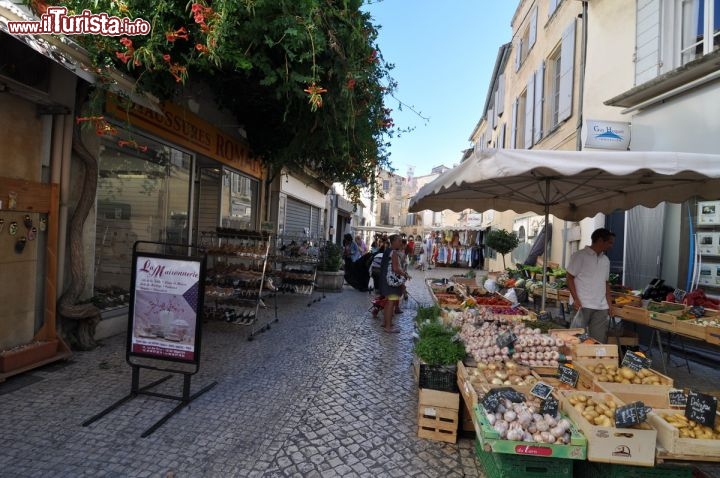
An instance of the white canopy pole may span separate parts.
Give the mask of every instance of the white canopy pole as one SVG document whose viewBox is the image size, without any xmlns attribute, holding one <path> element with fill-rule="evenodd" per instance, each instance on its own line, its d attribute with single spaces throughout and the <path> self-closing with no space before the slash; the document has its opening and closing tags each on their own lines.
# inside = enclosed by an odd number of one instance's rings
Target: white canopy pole
<svg viewBox="0 0 720 478">
<path fill-rule="evenodd" d="M 543 263 L 543 274 L 542 278 L 543 282 L 542 291 L 541 308 L 541 312 L 545 312 L 546 299 L 547 277 L 548 252 L 549 224 L 549 210 L 550 206 L 549 202 L 550 192 L 550 180 L 545 178 L 545 201 L 544 209 L 545 220 L 544 228 L 545 226 Z"/>
</svg>

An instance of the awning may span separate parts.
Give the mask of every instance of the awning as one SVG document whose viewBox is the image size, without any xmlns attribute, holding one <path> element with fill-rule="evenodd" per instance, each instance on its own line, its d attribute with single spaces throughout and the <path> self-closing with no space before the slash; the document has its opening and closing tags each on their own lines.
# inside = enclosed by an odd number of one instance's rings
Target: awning
<svg viewBox="0 0 720 478">
<path fill-rule="evenodd" d="M 8 21 L 40 21 L 25 5 L 17 4 L 7 0 L 0 0 L 0 31 L 20 41 L 30 48 L 57 63 L 88 83 L 95 84 L 99 77 L 94 71 L 88 52 L 80 45 L 64 35 L 10 35 L 8 28 Z M 162 113 L 158 106 L 159 99 L 145 92 L 137 92 L 135 81 L 114 68 L 107 71 L 107 77 L 112 80 L 109 84 L 109 91 L 128 98 L 135 103 L 151 109 L 156 112 Z"/>
<path fill-rule="evenodd" d="M 400 228 L 396 226 L 354 226 L 353 229 L 357 231 L 368 231 L 372 232 L 391 233 L 389 234 L 396 233 L 400 233 Z"/>
</svg>

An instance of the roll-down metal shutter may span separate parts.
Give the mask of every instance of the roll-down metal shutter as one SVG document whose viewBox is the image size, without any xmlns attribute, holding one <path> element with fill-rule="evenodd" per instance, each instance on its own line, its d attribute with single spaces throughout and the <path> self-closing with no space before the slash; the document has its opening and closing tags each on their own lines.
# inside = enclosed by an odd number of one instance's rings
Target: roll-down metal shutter
<svg viewBox="0 0 720 478">
<path fill-rule="evenodd" d="M 318 237 L 319 229 L 319 216 L 320 212 L 319 208 L 310 205 L 288 197 L 287 202 L 285 233 L 290 236 L 305 236 L 305 230 L 308 229 L 311 237 Z"/>
</svg>

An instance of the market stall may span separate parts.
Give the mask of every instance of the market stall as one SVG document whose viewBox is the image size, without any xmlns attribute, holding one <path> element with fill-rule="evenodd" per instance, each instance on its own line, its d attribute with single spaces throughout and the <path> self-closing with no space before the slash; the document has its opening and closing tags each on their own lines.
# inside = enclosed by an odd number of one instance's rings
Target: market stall
<svg viewBox="0 0 720 478">
<path fill-rule="evenodd" d="M 458 431 L 468 422 L 476 435 L 476 453 L 488 476 L 509 476 L 502 472 L 541 470 L 536 476 L 584 476 L 637 476 L 651 472 L 651 476 L 692 477 L 694 461 L 720 461 L 720 421 L 716 421 L 716 399 L 702 391 L 677 389 L 672 378 L 650 367 L 650 361 L 640 353 L 621 353 L 618 345 L 598 343 L 584 335 L 581 329 L 553 329 L 553 323 L 539 321 L 532 315 L 510 315 L 501 307 L 509 307 L 498 294 L 482 294 L 476 288 L 477 300 L 469 300 L 468 288 L 447 279 L 428 279 L 427 284 L 436 303 L 435 307 L 420 309 L 417 320 L 419 365 L 419 382 L 418 435 L 430 439 L 454 442 Z M 432 366 L 419 358 L 430 357 L 428 343 L 438 344 L 444 326 L 448 336 L 457 334 L 467 356 L 456 364 L 454 385 L 432 377 Z M 435 367 L 446 374 L 448 367 Z M 448 294 L 456 298 L 447 302 Z"/>
</svg>

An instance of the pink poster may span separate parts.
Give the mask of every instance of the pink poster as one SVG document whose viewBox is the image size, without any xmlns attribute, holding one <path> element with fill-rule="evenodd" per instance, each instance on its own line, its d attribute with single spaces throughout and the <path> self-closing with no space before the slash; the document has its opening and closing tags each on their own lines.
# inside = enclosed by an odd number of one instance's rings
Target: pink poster
<svg viewBox="0 0 720 478">
<path fill-rule="evenodd" d="M 196 337 L 200 289 L 201 263 L 197 261 L 187 261 L 154 257 L 138 256 L 135 265 L 134 297 L 130 346 L 131 353 L 178 361 L 191 362 L 196 360 Z"/>
</svg>

